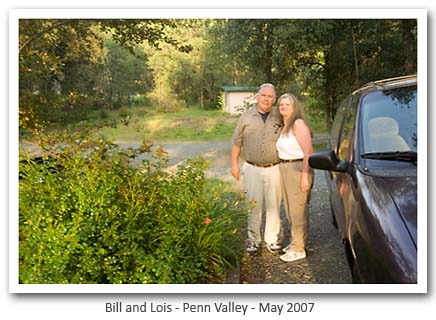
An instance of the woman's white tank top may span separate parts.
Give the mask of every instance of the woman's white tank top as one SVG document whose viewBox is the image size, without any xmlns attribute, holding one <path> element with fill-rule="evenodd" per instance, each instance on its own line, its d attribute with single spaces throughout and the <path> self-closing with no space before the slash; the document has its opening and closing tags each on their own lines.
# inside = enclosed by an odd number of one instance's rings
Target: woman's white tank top
<svg viewBox="0 0 436 320">
<path fill-rule="evenodd" d="M 284 160 L 303 159 L 304 153 L 298 142 L 295 135 L 290 132 L 286 135 L 282 133 L 276 143 L 276 147 L 278 151 L 279 158 Z"/>
</svg>

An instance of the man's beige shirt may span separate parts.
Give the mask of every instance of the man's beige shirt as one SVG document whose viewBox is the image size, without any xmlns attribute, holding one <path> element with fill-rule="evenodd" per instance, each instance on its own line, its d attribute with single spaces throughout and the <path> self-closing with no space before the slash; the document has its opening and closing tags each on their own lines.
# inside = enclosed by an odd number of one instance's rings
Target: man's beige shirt
<svg viewBox="0 0 436 320">
<path fill-rule="evenodd" d="M 247 110 L 242 114 L 234 131 L 232 138 L 232 144 L 242 149 L 242 157 L 247 161 L 257 164 L 263 165 L 277 163 L 279 160 L 276 148 L 276 143 L 281 131 L 282 123 L 281 117 L 277 109 L 273 107 L 269 114 L 266 121 L 264 122 L 257 110 L 257 105 Z"/>
</svg>

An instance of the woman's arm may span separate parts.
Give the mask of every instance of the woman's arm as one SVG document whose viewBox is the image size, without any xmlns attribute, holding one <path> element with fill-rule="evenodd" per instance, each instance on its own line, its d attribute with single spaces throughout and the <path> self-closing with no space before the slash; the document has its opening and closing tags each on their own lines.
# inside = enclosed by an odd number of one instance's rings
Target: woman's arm
<svg viewBox="0 0 436 320">
<path fill-rule="evenodd" d="M 309 175 L 310 169 L 308 161 L 309 156 L 313 153 L 312 140 L 310 130 L 306 123 L 301 119 L 297 119 L 294 124 L 293 129 L 294 133 L 299 144 L 302 149 L 304 154 L 303 158 L 301 178 L 300 185 L 302 191 L 306 191 L 310 189 L 311 184 L 309 180 Z"/>
</svg>

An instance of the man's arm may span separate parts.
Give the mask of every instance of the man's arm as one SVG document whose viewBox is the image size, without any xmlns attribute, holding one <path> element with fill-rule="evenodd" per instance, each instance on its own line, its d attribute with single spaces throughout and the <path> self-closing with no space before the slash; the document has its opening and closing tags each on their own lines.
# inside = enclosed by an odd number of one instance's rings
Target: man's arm
<svg viewBox="0 0 436 320">
<path fill-rule="evenodd" d="M 231 166 L 232 176 L 237 180 L 241 179 L 240 178 L 240 173 L 239 166 L 238 162 L 241 150 L 241 148 L 234 145 L 232 146 L 231 155 Z"/>
</svg>

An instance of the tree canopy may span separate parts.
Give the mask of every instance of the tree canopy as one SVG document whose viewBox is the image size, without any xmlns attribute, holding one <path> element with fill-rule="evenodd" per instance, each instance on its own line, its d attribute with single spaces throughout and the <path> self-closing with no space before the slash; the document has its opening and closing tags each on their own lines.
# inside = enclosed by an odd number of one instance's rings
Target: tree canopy
<svg viewBox="0 0 436 320">
<path fill-rule="evenodd" d="M 400 20 L 394 19 L 150 19 L 107 19 L 97 20 L 69 19 L 20 19 L 19 24 L 19 98 L 20 127 L 28 129 L 42 128 L 50 122 L 71 120 L 83 116 L 91 109 L 117 108 L 128 104 L 130 96 L 138 94 L 149 96 L 154 103 L 168 112 L 180 106 L 199 105 L 205 108 L 217 108 L 222 85 L 258 85 L 264 82 L 276 84 L 278 92 L 292 92 L 301 98 L 308 112 L 324 118 L 329 125 L 339 102 L 351 91 L 366 82 L 383 78 L 415 73 L 417 69 L 417 21 L 413 19 Z"/>
</svg>

